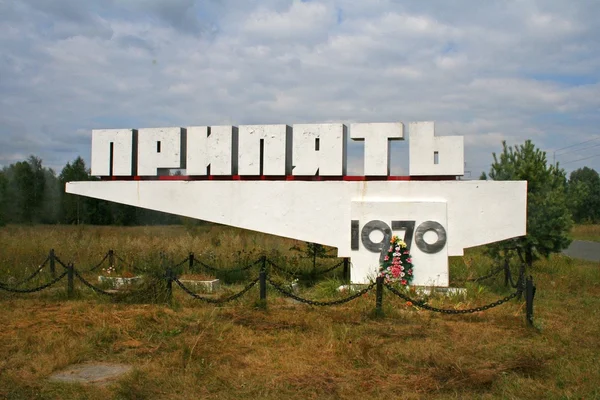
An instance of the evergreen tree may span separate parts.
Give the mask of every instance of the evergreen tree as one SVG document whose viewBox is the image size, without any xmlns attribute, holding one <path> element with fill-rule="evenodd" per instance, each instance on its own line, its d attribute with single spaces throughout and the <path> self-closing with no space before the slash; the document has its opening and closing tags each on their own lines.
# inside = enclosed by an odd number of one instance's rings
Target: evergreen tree
<svg viewBox="0 0 600 400">
<path fill-rule="evenodd" d="M 59 222 L 60 204 L 60 196 L 61 194 L 58 179 L 53 169 L 49 168 L 44 168 L 44 175 L 45 184 L 44 189 L 44 199 L 41 210 L 41 217 L 39 221 L 45 224 L 54 224 Z"/>
<path fill-rule="evenodd" d="M 527 236 L 508 240 L 490 245 L 488 248 L 491 254 L 499 258 L 509 258 L 516 252 L 524 256 L 525 261 L 530 267 L 534 259 L 540 256 L 546 257 L 555 252 L 559 252 L 568 246 L 570 242 L 568 235 L 572 226 L 572 220 L 567 199 L 567 184 L 565 171 L 556 165 L 547 165 L 546 153 L 536 148 L 531 141 L 527 140 L 523 145 L 512 147 L 503 142 L 503 150 L 499 157 L 494 152 L 492 165 L 488 177 L 493 180 L 527 180 Z"/>
<path fill-rule="evenodd" d="M 32 222 L 39 222 L 42 218 L 42 214 L 44 203 L 46 199 L 46 180 L 47 170 L 43 167 L 41 158 L 31 155 L 26 162 L 30 165 L 32 177 L 31 187 L 32 191 L 30 201 L 33 214 Z"/>
<path fill-rule="evenodd" d="M 60 192 L 60 221 L 67 224 L 92 222 L 88 220 L 88 199 L 79 196 L 66 193 L 65 188 L 67 182 L 76 181 L 89 181 L 90 177 L 84 161 L 81 157 L 77 157 L 72 163 L 67 163 L 61 172 L 58 179 L 58 184 Z"/>
<path fill-rule="evenodd" d="M 573 213 L 573 218 L 576 223 L 598 223 L 600 220 L 600 175 L 593 169 L 587 167 L 583 167 L 571 173 L 569 180 L 569 196 Z"/>
</svg>

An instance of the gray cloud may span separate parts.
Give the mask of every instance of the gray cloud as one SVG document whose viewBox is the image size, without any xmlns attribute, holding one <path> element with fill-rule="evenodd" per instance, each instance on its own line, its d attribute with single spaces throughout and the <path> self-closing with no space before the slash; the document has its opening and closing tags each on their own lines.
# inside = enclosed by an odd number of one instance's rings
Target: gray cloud
<svg viewBox="0 0 600 400">
<path fill-rule="evenodd" d="M 0 0 L 0 164 L 6 165 L 22 155 L 37 154 L 57 169 L 80 154 L 89 159 L 89 131 L 94 128 L 112 128 L 212 124 L 436 120 L 438 134 L 465 134 L 467 167 L 476 175 L 491 162 L 491 151 L 499 151 L 503 139 L 516 144 L 528 138 L 549 151 L 598 135 L 600 48 L 597 6 L 565 1 L 473 2 L 319 1 L 306 2 L 281 0 L 237 2 L 229 1 L 74 1 L 70 0 L 10 2 Z M 395 171 L 406 171 L 406 145 L 395 144 Z M 565 155 L 561 162 L 574 161 L 583 152 Z M 600 170 L 600 157 L 589 159 L 589 165 Z M 359 162 L 358 152 L 351 157 Z M 572 163 L 570 169 L 584 164 Z"/>
</svg>

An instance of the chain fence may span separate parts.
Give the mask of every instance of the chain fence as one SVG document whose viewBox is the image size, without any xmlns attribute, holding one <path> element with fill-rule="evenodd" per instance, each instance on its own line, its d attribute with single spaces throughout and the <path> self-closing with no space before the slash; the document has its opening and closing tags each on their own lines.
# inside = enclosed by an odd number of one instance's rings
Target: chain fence
<svg viewBox="0 0 600 400">
<path fill-rule="evenodd" d="M 506 273 L 505 278 L 516 291 L 500 299 L 488 304 L 466 309 L 452 309 L 435 307 L 430 305 L 424 300 L 415 299 L 398 289 L 388 282 L 384 282 L 383 278 L 379 278 L 362 289 L 345 298 L 328 301 L 321 301 L 304 298 L 287 289 L 287 285 L 274 281 L 267 269 L 267 265 L 275 270 L 285 272 L 293 276 L 290 272 L 269 260 L 264 256 L 253 263 L 241 268 L 225 269 L 214 268 L 201 261 L 195 260 L 205 268 L 213 270 L 227 272 L 247 270 L 261 263 L 259 276 L 251 281 L 240 291 L 226 298 L 216 298 L 208 297 L 197 294 L 179 280 L 174 270 L 187 262 L 192 266 L 194 261 L 192 252 L 189 257 L 174 266 L 166 267 L 164 275 L 162 279 L 166 280 L 168 297 L 170 302 L 172 297 L 172 282 L 176 283 L 186 294 L 198 300 L 212 304 L 224 304 L 235 300 L 243 296 L 256 285 L 260 284 L 260 300 L 266 300 L 266 290 L 267 284 L 271 285 L 280 295 L 311 306 L 334 306 L 344 304 L 359 298 L 376 288 L 376 311 L 382 312 L 383 287 L 398 297 L 421 309 L 444 314 L 465 314 L 481 312 L 500 306 L 517 297 L 520 299 L 522 294 L 526 292 L 526 304 L 527 322 L 533 326 L 533 300 L 536 289 L 531 276 L 525 280 L 525 267 L 521 265 L 518 281 L 514 283 L 508 264 L 494 269 L 489 273 L 481 277 L 470 279 L 469 281 L 478 282 L 496 275 L 502 271 Z M 32 293 L 41 291 L 54 285 L 66 276 L 68 277 L 68 295 L 72 296 L 74 289 L 73 281 L 75 277 L 85 286 L 97 293 L 108 296 L 115 296 L 117 292 L 108 291 L 94 285 L 84 278 L 81 273 L 74 268 L 73 264 L 66 264 L 57 257 L 52 250 L 49 256 L 32 275 L 14 285 L 10 286 L 4 283 L 0 283 L 0 290 L 15 293 Z M 64 268 L 64 272 L 50 281 L 36 288 L 21 289 L 17 287 L 30 281 L 40 273 L 48 262 L 57 263 Z M 101 262 L 85 272 L 92 272 L 109 259 L 112 264 L 114 257 L 121 258 L 111 250 L 104 257 Z M 320 272 L 325 274 L 346 263 L 342 262 Z"/>
<path fill-rule="evenodd" d="M 258 277 L 253 280 L 248 284 L 239 292 L 227 298 L 217 299 L 206 297 L 201 296 L 191 290 L 182 283 L 176 276 L 173 280 L 183 291 L 195 299 L 203 301 L 212 304 L 222 304 L 230 302 L 237 299 L 241 297 L 253 287 L 257 284 L 260 278 Z"/>
<path fill-rule="evenodd" d="M 56 263 L 57 263 L 65 269 L 69 268 L 68 267 L 68 265 L 61 260 L 61 259 L 56 256 L 54 256 L 54 259 Z"/>
<path fill-rule="evenodd" d="M 422 301 L 416 300 L 401 292 L 388 283 L 384 283 L 385 287 L 394 294 L 404 300 L 409 302 L 418 307 L 434 312 L 449 314 L 465 314 L 485 311 L 503 304 L 509 301 L 519 295 L 520 289 L 503 298 L 489 304 L 467 309 L 444 309 L 431 306 Z"/>
<path fill-rule="evenodd" d="M 295 278 L 304 275 L 306 275 L 295 271 L 288 270 L 277 265 L 271 261 L 267 259 L 266 262 L 274 269 Z M 336 269 L 343 265 L 344 265 L 345 261 L 341 261 L 333 266 L 324 270 L 312 270 L 306 273 L 307 274 L 313 274 L 314 276 L 323 275 Z"/>
<path fill-rule="evenodd" d="M 499 274 L 500 272 L 505 271 L 505 266 L 499 266 L 499 267 L 492 269 L 491 272 L 485 275 L 479 277 L 473 278 L 468 278 L 464 281 L 466 282 L 480 282 L 495 276 Z"/>
<path fill-rule="evenodd" d="M 61 280 L 67 275 L 68 271 L 64 271 L 62 274 L 55 278 L 51 281 L 45 284 L 35 288 L 27 289 L 19 289 L 17 288 L 0 285 L 0 290 L 15 293 L 33 293 L 41 291 L 48 288 L 52 286 Z"/>
<path fill-rule="evenodd" d="M 242 272 L 248 270 L 252 268 L 263 261 L 263 257 L 260 258 L 254 262 L 243 267 L 226 269 L 218 268 L 213 267 L 207 264 L 200 260 L 195 259 L 196 262 L 206 269 L 217 273 L 227 273 Z"/>
<path fill-rule="evenodd" d="M 25 278 L 13 284 L 7 284 L 0 282 L 0 286 L 7 287 L 11 287 L 15 288 L 31 281 L 32 280 L 41 273 L 50 259 L 50 257 L 47 257 L 38 267 L 32 274 Z"/>
<path fill-rule="evenodd" d="M 178 268 L 183 265 L 189 262 L 189 256 L 187 257 L 178 263 L 172 266 L 171 268 Z"/>
<path fill-rule="evenodd" d="M 127 264 L 126 260 L 121 257 L 121 256 L 117 254 L 119 253 L 113 252 L 113 255 L 116 259 L 124 264 Z"/>
<path fill-rule="evenodd" d="M 315 306 L 331 306 L 340 305 L 349 302 L 358 298 L 366 294 L 370 291 L 375 287 L 375 283 L 371 283 L 365 288 L 348 297 L 342 299 L 330 301 L 317 301 L 303 298 L 285 289 L 283 285 L 279 284 L 271 279 L 272 278 L 267 278 L 268 283 L 272 286 L 281 294 L 286 297 L 291 298 L 299 302 L 310 305 Z"/>
<path fill-rule="evenodd" d="M 87 287 L 91 289 L 96 293 L 108 296 L 114 296 L 116 293 L 106 291 L 92 284 L 84 278 L 81 275 L 78 271 L 73 268 L 73 272 L 74 276 L 78 278 L 79 281 Z"/>
<path fill-rule="evenodd" d="M 111 252 L 109 252 L 111 251 L 107 252 L 99 263 L 89 269 L 88 272 L 92 272 L 96 270 L 105 263 L 106 260 L 109 259 Z"/>
</svg>

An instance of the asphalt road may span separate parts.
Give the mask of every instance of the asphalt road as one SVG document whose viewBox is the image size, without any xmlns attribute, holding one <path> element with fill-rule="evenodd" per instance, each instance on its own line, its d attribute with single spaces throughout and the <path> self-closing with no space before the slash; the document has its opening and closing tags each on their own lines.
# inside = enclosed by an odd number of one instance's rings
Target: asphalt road
<svg viewBox="0 0 600 400">
<path fill-rule="evenodd" d="M 600 262 L 600 243 L 588 241 L 574 240 L 571 244 L 567 249 L 562 253 L 570 257 L 575 258 L 591 261 Z"/>
</svg>

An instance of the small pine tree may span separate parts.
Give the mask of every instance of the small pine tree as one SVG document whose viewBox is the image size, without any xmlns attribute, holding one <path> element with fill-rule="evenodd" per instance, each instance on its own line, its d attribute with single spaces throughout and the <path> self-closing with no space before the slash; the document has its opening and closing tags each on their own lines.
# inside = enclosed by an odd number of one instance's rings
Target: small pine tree
<svg viewBox="0 0 600 400">
<path fill-rule="evenodd" d="M 503 142 L 503 152 L 498 156 L 493 152 L 494 161 L 487 177 L 493 180 L 527 180 L 527 232 L 526 236 L 500 242 L 488 246 L 488 250 L 493 257 L 506 259 L 517 254 L 523 256 L 527 265 L 531 266 L 533 261 L 541 256 L 547 257 L 552 253 L 560 252 L 567 247 L 571 241 L 568 236 L 572 225 L 572 220 L 567 197 L 567 184 L 565 171 L 557 165 L 548 165 L 545 152 L 535 148 L 531 141 L 527 140 L 523 145 L 512 147 Z"/>
</svg>

